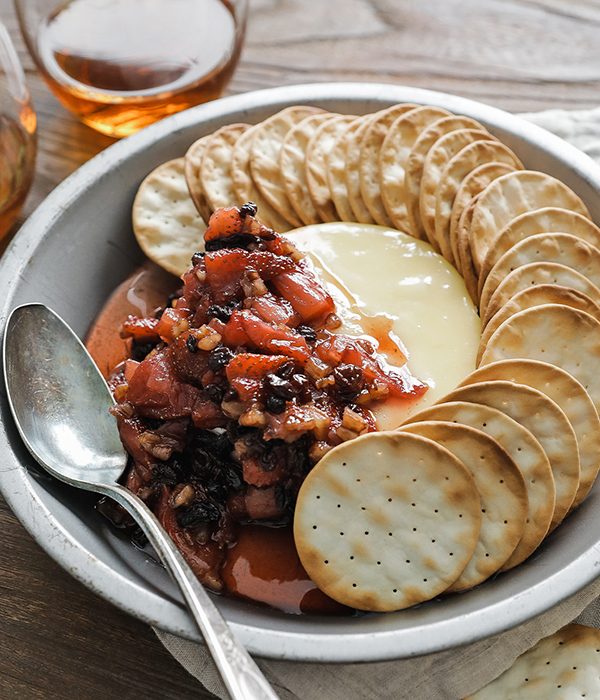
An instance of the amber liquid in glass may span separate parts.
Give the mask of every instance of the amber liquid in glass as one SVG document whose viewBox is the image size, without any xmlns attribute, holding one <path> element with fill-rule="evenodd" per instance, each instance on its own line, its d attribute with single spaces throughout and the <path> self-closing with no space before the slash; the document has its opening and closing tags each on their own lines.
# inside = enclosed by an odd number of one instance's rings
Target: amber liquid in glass
<svg viewBox="0 0 600 700">
<path fill-rule="evenodd" d="M 0 252 L 5 248 L 1 240 L 8 232 L 15 222 L 28 193 L 33 175 L 35 160 L 35 142 L 21 124 L 0 113 Z M 31 114 L 35 121 L 35 116 Z"/>
<path fill-rule="evenodd" d="M 238 62 L 243 35 L 226 0 L 73 0 L 66 4 L 41 27 L 38 36 L 38 51 L 44 76 L 61 102 L 86 123 L 101 132 L 118 137 L 126 136 L 166 116 L 221 96 Z"/>
</svg>

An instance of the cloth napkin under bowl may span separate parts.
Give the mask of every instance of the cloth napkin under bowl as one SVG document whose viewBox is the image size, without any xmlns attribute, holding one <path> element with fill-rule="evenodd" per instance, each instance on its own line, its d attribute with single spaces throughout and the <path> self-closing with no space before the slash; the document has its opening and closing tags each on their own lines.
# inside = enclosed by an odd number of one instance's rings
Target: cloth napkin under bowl
<svg viewBox="0 0 600 700">
<path fill-rule="evenodd" d="M 552 634 L 571 621 L 600 628 L 600 577 L 574 596 L 540 616 L 506 632 L 460 648 L 410 659 L 364 664 L 322 664 L 256 659 L 259 665 L 281 700 L 458 700 L 476 691 L 498 676 L 512 664 L 516 657 L 537 643 L 541 638 Z M 520 115 L 530 121 L 556 134 L 588 154 L 600 164 L 600 108 L 591 110 L 567 111 L 558 109 Z M 205 647 L 156 629 L 156 635 L 183 667 L 220 699 L 228 700 L 229 696 Z"/>
</svg>

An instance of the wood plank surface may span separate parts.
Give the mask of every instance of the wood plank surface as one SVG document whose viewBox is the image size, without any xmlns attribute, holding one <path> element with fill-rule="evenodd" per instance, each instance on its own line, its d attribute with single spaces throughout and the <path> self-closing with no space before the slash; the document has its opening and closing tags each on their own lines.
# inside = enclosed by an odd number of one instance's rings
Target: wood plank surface
<svg viewBox="0 0 600 700">
<path fill-rule="evenodd" d="M 459 94 L 515 112 L 560 107 L 569 109 L 590 108 L 600 105 L 600 0 L 251 0 L 248 34 L 240 65 L 228 89 L 231 94 L 269 87 L 320 81 L 364 81 L 415 86 Z M 33 541 L 0 498 L 0 699 L 5 700 L 142 700 L 200 700 L 212 697 L 163 648 L 149 628 L 99 599 L 61 569 Z M 58 103 L 35 70 L 20 38 L 11 0 L 0 0 L 0 14 L 15 40 L 26 71 L 39 125 L 39 146 L 35 180 L 21 217 L 23 221 L 53 188 L 77 168 L 114 141 L 81 124 Z"/>
</svg>

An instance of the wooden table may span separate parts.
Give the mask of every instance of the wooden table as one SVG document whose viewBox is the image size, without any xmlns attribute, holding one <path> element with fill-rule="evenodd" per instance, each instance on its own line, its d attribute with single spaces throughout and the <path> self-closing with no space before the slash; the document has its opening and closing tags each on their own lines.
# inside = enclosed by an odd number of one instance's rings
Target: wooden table
<svg viewBox="0 0 600 700">
<path fill-rule="evenodd" d="M 236 93 L 268 87 L 318 81 L 362 81 L 409 85 L 455 93 L 516 112 L 561 107 L 569 109 L 591 108 L 600 104 L 600 0 L 252 0 L 247 42 L 229 92 Z M 176 700 L 213 698 L 167 653 L 149 628 L 96 597 L 53 562 L 33 541 L 0 498 L 0 699 L 5 700 Z M 21 41 L 10 0 L 0 0 L 0 13 L 16 41 L 26 71 L 39 123 L 39 153 L 34 184 L 22 214 L 23 220 L 59 182 L 113 142 L 80 123 L 58 103 L 34 69 Z"/>
</svg>

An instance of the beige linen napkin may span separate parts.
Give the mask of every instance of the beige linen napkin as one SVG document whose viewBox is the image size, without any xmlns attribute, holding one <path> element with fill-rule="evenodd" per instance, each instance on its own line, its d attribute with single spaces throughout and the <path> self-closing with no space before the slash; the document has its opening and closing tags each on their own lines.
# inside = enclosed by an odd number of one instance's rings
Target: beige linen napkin
<svg viewBox="0 0 600 700">
<path fill-rule="evenodd" d="M 264 660 L 258 660 L 260 667 L 282 700 L 459 700 L 481 688 L 509 667 L 516 657 L 572 620 L 600 628 L 600 577 L 575 596 L 536 618 L 516 628 L 465 647 L 411 659 L 365 664 L 322 664 Z M 544 112 L 523 114 L 525 118 L 553 132 L 582 150 L 600 163 L 600 109 L 580 111 L 551 110 Z M 155 631 L 159 639 L 177 660 L 210 691 L 223 700 L 228 700 L 229 696 L 205 647 L 174 636 L 159 630 Z"/>
</svg>

